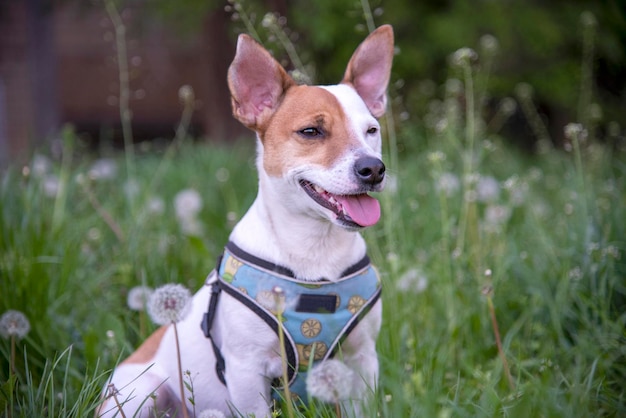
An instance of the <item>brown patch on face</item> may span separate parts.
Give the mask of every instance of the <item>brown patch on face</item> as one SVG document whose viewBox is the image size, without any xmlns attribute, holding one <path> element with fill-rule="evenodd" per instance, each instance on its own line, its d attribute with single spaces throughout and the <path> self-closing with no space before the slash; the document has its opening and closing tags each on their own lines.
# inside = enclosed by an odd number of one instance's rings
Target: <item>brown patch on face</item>
<svg viewBox="0 0 626 418">
<path fill-rule="evenodd" d="M 169 326 L 163 326 L 158 329 L 134 352 L 126 359 L 121 364 L 137 364 L 146 363 L 152 359 L 153 359 L 157 351 L 163 337 Z"/>
<path fill-rule="evenodd" d="M 357 145 L 357 140 L 349 129 L 347 116 L 336 97 L 331 93 L 319 87 L 307 86 L 294 86 L 287 90 L 280 107 L 268 122 L 266 129 L 258 133 L 264 146 L 264 167 L 267 173 L 272 176 L 280 176 L 293 167 L 304 164 L 315 164 L 330 168 L 340 156 L 344 154 L 345 150 Z M 316 129 L 319 135 L 306 136 L 305 132 L 315 132 Z M 306 131 L 309 127 L 314 129 Z"/>
</svg>

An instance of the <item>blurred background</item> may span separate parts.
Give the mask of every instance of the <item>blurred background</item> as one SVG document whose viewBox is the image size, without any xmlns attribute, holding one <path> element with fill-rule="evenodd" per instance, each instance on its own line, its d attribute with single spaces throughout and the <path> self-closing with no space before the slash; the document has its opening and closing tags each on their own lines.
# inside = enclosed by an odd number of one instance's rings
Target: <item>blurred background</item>
<svg viewBox="0 0 626 418">
<path fill-rule="evenodd" d="M 70 124 L 88 147 L 123 148 L 120 117 L 120 47 L 126 48 L 129 106 L 132 112 L 133 141 L 138 142 L 170 141 L 181 118 L 180 86 L 189 85 L 194 91 L 194 108 L 189 130 L 193 137 L 207 141 L 231 141 L 247 133 L 231 116 L 225 73 L 232 58 L 238 32 L 253 32 L 287 68 L 303 70 L 315 84 L 337 83 L 354 48 L 368 32 L 368 23 L 394 25 L 397 47 L 390 94 L 397 123 L 410 127 L 408 135 L 415 136 L 425 129 L 436 129 L 437 120 L 432 115 L 441 105 L 442 92 L 454 90 L 455 73 L 450 64 L 451 54 L 465 46 L 475 51 L 476 85 L 483 112 L 497 114 L 501 103 L 507 103 L 507 118 L 496 127 L 501 136 L 531 152 L 542 134 L 558 147 L 564 145 L 563 125 L 578 121 L 592 130 L 595 137 L 608 142 L 622 143 L 626 111 L 626 3 L 622 0 L 503 0 L 372 0 L 364 3 L 357 0 L 250 0 L 236 2 L 219 0 L 127 0 L 111 1 L 59 0 L 6 0 L 0 2 L 0 163 L 27 156 L 34 148 L 49 147 L 65 124 Z M 520 102 L 530 98 L 545 129 L 536 130 Z M 291 42 L 298 52 L 297 63 L 285 46 Z M 106 6 L 108 2 L 120 15 L 117 24 Z"/>
</svg>

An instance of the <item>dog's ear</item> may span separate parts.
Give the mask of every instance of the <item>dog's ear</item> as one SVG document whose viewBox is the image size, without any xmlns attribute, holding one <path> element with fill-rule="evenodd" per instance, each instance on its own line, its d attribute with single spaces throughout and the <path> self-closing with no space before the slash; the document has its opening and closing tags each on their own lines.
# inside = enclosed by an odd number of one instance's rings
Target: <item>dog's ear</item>
<svg viewBox="0 0 626 418">
<path fill-rule="evenodd" d="M 342 83 L 351 84 L 364 101 L 373 116 L 378 118 L 384 114 L 386 109 L 386 92 L 389 81 L 394 51 L 394 39 L 393 30 L 390 25 L 383 25 L 374 31 L 361 43 L 352 56 L 347 67 Z"/>
<path fill-rule="evenodd" d="M 242 34 L 238 39 L 236 54 L 234 59 L 229 68 L 228 75 L 228 80 L 231 96 L 233 115 L 246 126 L 252 129 L 262 128 L 265 123 L 278 106 L 286 89 L 295 84 L 294 80 L 290 77 L 277 61 L 258 43 L 248 35 Z"/>
</svg>

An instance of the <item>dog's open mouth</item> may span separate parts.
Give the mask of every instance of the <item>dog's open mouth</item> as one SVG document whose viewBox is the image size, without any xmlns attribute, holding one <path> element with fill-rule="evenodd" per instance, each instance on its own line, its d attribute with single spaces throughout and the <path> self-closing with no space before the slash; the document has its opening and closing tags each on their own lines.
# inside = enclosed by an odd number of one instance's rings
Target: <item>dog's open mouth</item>
<svg viewBox="0 0 626 418">
<path fill-rule="evenodd" d="M 311 198 L 317 203 L 323 207 L 335 213 L 339 221 L 349 226 L 364 227 L 374 225 L 379 220 L 381 212 L 379 201 L 365 193 L 350 195 L 339 195 L 333 194 L 310 182 L 305 180 L 300 180 L 300 185 Z"/>
</svg>

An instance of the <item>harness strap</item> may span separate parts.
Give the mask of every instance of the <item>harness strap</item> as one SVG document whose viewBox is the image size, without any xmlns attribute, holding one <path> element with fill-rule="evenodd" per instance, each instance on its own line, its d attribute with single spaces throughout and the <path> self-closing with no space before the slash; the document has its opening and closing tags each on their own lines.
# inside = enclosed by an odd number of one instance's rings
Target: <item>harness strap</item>
<svg viewBox="0 0 626 418">
<path fill-rule="evenodd" d="M 241 292 L 218 279 L 221 289 L 223 290 L 244 305 L 258 316 L 278 335 L 278 327 L 281 326 L 277 318 L 263 310 L 261 307 Z M 288 369 L 288 380 L 291 381 L 296 372 L 297 365 L 296 356 L 292 343 L 290 342 L 288 333 L 283 327 L 283 330 L 285 337 L 284 345 L 286 350 Z"/>
<path fill-rule="evenodd" d="M 220 255 L 217 260 L 217 267 L 214 273 L 214 276 L 206 283 L 211 285 L 211 292 L 207 311 L 203 316 L 201 327 L 206 338 L 210 339 L 216 362 L 215 368 L 217 376 L 222 384 L 226 385 L 224 373 L 225 373 L 225 361 L 217 345 L 211 335 L 211 330 L 214 320 L 219 297 L 222 289 L 218 275 L 219 267 L 221 263 L 223 255 Z"/>
</svg>

